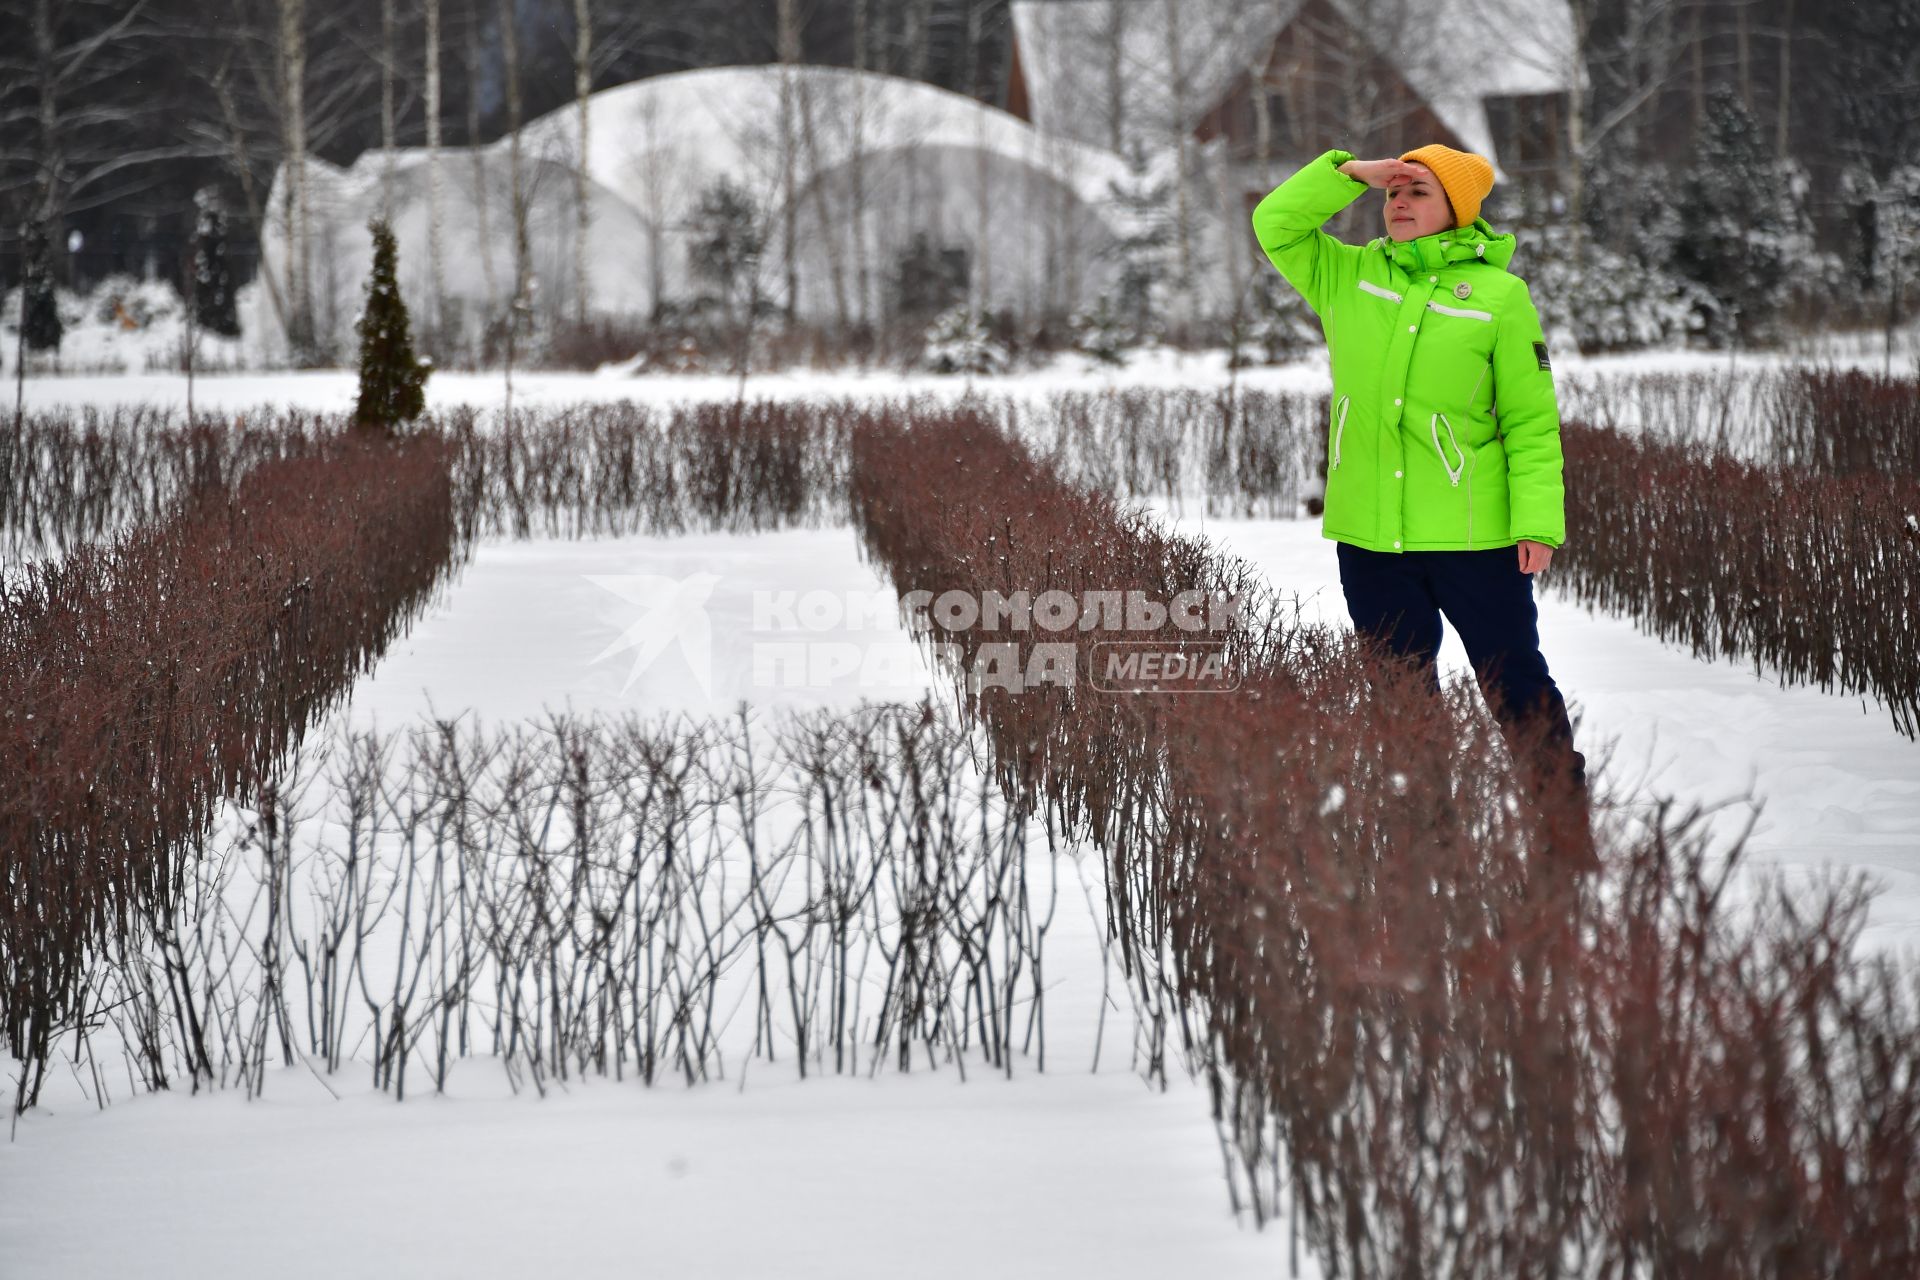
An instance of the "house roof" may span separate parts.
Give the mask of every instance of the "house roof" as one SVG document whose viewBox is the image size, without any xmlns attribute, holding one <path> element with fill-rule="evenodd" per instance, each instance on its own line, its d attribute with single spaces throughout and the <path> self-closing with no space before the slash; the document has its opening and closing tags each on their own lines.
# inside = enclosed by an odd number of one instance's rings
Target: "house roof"
<svg viewBox="0 0 1920 1280">
<path fill-rule="evenodd" d="M 1262 64 L 1276 36 L 1298 17 L 1304 0 L 1013 0 L 1012 17 L 1032 120 L 1039 129 L 1098 146 L 1111 146 L 1114 134 L 1109 72 L 1117 52 L 1125 128 L 1164 138 L 1178 125 L 1191 130 L 1236 78 Z M 1568 0 L 1325 0 L 1391 63 L 1469 149 L 1493 156 L 1484 98 L 1493 96 L 1566 90 L 1578 70 Z M 1172 54 L 1176 33 L 1185 74 L 1184 112 L 1177 111 Z"/>
</svg>

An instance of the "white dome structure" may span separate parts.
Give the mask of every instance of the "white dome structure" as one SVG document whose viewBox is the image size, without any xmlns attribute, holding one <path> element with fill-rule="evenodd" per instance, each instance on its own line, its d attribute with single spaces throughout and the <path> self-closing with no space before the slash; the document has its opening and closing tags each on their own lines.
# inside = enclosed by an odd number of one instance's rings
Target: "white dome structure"
<svg viewBox="0 0 1920 1280">
<path fill-rule="evenodd" d="M 795 308 L 806 319 L 887 322 L 889 278 L 898 254 L 923 230 L 935 247 L 967 250 L 972 301 L 989 308 L 1070 308 L 1091 300 L 1112 279 L 1110 183 L 1127 177 L 1122 159 L 1107 150 L 1043 133 L 1006 112 L 944 89 L 895 76 L 825 67 L 771 65 L 692 70 L 607 89 L 589 98 L 589 311 L 643 317 L 660 301 L 685 301 L 704 288 L 688 271 L 689 220 L 707 188 L 723 175 L 748 192 L 767 218 L 759 291 L 778 306 L 787 296 L 786 157 L 793 162 Z M 416 317 L 426 317 L 433 293 L 428 248 L 430 164 L 424 148 L 394 151 L 389 195 L 386 153 L 370 150 L 345 170 L 317 160 L 308 163 L 309 268 L 316 328 L 338 351 L 352 351 L 352 329 L 372 257 L 366 223 L 391 201 L 404 296 Z M 510 142 L 505 137 L 480 148 L 440 151 L 442 295 L 455 324 L 501 315 L 513 286 Z M 520 142 L 537 307 L 557 315 L 574 311 L 578 108 L 572 103 L 523 126 Z M 262 239 L 262 263 L 284 282 L 288 241 L 283 171 L 275 180 Z M 285 333 L 266 289 L 254 289 L 254 324 L 270 349 Z"/>
</svg>

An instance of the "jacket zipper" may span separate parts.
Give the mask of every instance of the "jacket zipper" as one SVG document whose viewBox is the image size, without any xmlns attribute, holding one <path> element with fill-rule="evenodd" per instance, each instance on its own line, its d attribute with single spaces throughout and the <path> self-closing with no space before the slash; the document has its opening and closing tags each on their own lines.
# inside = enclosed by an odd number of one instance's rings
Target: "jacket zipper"
<svg viewBox="0 0 1920 1280">
<path fill-rule="evenodd" d="M 1467 467 L 1466 456 L 1460 448 L 1452 430 L 1450 422 L 1443 413 L 1434 413 L 1430 420 L 1430 431 L 1436 451 L 1453 487 L 1458 487 L 1461 475 Z M 1457 468 L 1448 461 L 1439 440 L 1438 427 L 1443 422 L 1447 425 L 1448 439 L 1453 445 L 1460 463 Z"/>
<path fill-rule="evenodd" d="M 1331 469 L 1338 469 L 1341 458 L 1341 445 L 1347 413 L 1349 396 L 1342 396 L 1339 403 L 1337 423 L 1332 452 Z"/>
</svg>

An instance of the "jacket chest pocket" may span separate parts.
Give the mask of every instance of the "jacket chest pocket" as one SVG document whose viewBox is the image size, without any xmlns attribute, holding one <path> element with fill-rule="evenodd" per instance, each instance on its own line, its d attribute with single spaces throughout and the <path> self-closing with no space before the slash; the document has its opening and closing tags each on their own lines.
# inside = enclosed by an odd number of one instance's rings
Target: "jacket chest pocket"
<svg viewBox="0 0 1920 1280">
<path fill-rule="evenodd" d="M 1431 302 L 1408 370 L 1408 384 L 1422 400 L 1464 416 L 1487 389 L 1482 383 L 1493 355 L 1497 327 L 1490 313 Z"/>
</svg>

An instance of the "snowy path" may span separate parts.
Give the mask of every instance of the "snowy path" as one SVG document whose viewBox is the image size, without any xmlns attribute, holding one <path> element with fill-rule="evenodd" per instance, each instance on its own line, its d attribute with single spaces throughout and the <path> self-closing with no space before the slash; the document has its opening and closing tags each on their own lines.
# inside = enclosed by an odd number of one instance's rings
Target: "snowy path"
<svg viewBox="0 0 1920 1280">
<path fill-rule="evenodd" d="M 1058 912 L 1047 939 L 1047 1072 L 1017 1059 L 1011 1081 L 970 1062 L 964 1084 L 953 1070 L 797 1081 L 791 1062 L 748 1064 L 746 1081 L 695 1088 L 590 1082 L 561 1097 L 511 1096 L 496 1062 L 460 1063 L 446 1099 L 420 1095 L 400 1105 L 368 1089 L 359 1065 L 334 1082 L 338 1103 L 301 1067 L 270 1076 L 265 1098 L 144 1096 L 96 1112 L 69 1088 L 21 1122 L 17 1141 L 0 1145 L 0 1251 L 7 1280 L 104 1276 L 241 1276 L 268 1265 L 288 1276 L 602 1274 L 959 1277 L 987 1270 L 1024 1276 L 1271 1277 L 1287 1255 L 1285 1227 L 1263 1233 L 1233 1221 L 1205 1088 L 1175 1071 L 1164 1094 L 1130 1068 L 1131 1012 L 1118 974 L 1102 1029 L 1098 860 L 1061 863 Z M 930 677 L 848 527 L 778 534 L 487 543 L 429 612 L 355 688 L 347 719 L 389 728 L 470 708 L 495 724 L 557 710 L 728 715 L 743 697 L 764 724 L 775 707 L 850 706 L 862 699 L 917 699 Z M 633 652 L 599 655 L 648 611 L 590 577 L 640 579 L 641 594 L 686 584 L 677 621 L 704 614 L 712 641 L 707 685 L 680 636 L 633 677 Z M 786 653 L 797 641 L 816 656 L 802 666 L 754 661 L 756 645 Z"/>
</svg>

